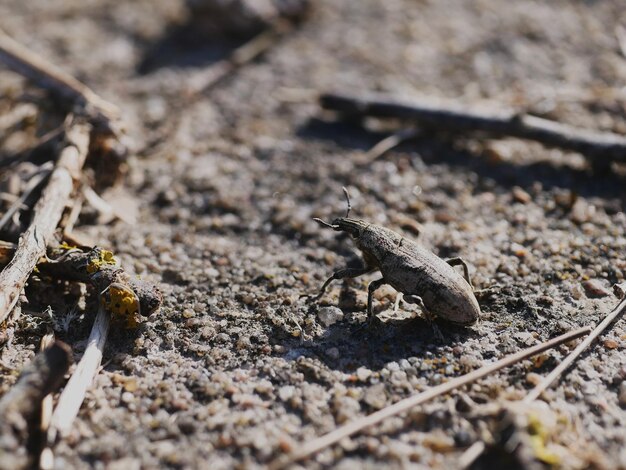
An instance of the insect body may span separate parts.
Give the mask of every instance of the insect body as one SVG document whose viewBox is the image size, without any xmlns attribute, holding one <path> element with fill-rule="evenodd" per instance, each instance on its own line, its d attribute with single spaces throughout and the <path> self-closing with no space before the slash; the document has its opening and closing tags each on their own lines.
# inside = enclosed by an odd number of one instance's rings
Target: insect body
<svg viewBox="0 0 626 470">
<path fill-rule="evenodd" d="M 381 272 L 382 278 L 372 281 L 368 287 L 368 319 L 372 321 L 372 298 L 374 291 L 387 283 L 403 295 L 405 302 L 421 304 L 427 314 L 431 314 L 453 323 L 467 326 L 473 323 L 480 317 L 480 308 L 472 289 L 467 266 L 462 259 L 456 258 L 446 261 L 412 241 L 389 229 L 357 219 L 349 218 L 350 204 L 345 217 L 335 219 L 331 224 L 315 218 L 319 224 L 337 231 L 347 232 L 351 235 L 356 245 L 363 253 L 364 266 L 360 268 L 346 268 L 335 272 L 323 285 L 320 296 L 334 279 L 353 278 L 377 270 Z M 453 265 L 463 265 L 464 277 L 453 269 Z"/>
</svg>

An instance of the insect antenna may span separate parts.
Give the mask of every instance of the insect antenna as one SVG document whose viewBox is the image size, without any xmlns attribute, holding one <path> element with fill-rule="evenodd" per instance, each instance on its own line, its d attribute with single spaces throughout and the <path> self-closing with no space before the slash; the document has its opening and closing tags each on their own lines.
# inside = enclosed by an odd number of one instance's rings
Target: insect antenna
<svg viewBox="0 0 626 470">
<path fill-rule="evenodd" d="M 347 209 L 346 213 L 345 218 L 348 218 L 352 207 L 351 204 L 349 195 L 348 191 L 346 187 L 342 187 L 342 189 L 345 195 L 347 203 Z"/>
<path fill-rule="evenodd" d="M 331 228 L 338 231 L 339 227 L 338 225 L 334 225 L 324 221 L 322 219 L 318 218 L 313 218 L 314 221 L 325 227 Z"/>
</svg>

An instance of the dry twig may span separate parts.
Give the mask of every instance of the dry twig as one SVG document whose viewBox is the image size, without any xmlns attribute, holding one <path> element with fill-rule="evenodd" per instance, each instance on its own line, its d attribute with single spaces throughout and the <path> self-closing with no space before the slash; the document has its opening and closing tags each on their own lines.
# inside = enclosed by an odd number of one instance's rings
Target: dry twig
<svg viewBox="0 0 626 470">
<path fill-rule="evenodd" d="M 16 252 L 13 258 L 0 274 L 0 324 L 6 319 L 17 302 L 19 296 L 30 274 L 39 260 L 45 253 L 47 247 L 62 216 L 63 211 L 69 200 L 74 188 L 74 179 L 79 177 L 82 168 L 88 151 L 91 126 L 87 124 L 78 122 L 69 126 L 66 137 L 66 145 L 61 152 L 48 183 L 34 209 L 32 221 L 30 225 L 20 238 Z"/>
<path fill-rule="evenodd" d="M 102 98 L 85 85 L 36 54 L 32 52 L 13 39 L 0 29 L 0 62 L 29 79 L 42 88 L 50 90 L 61 97 L 69 100 L 85 109 L 88 115 L 95 119 L 98 125 L 112 134 L 118 135 L 117 122 L 119 114 L 117 107 Z"/>
<path fill-rule="evenodd" d="M 110 325 L 110 316 L 104 307 L 100 306 L 89 337 L 87 347 L 81 359 L 60 396 L 52 416 L 48 433 L 47 442 L 50 447 L 56 442 L 57 438 L 67 434 L 84 400 L 85 395 L 95 376 L 101 361 Z"/>
<path fill-rule="evenodd" d="M 327 434 L 306 443 L 299 449 L 289 455 L 284 459 L 279 458 L 269 467 L 273 469 L 283 468 L 292 463 L 300 460 L 364 429 L 378 423 L 387 418 L 399 414 L 427 401 L 470 383 L 515 363 L 561 344 L 589 333 L 590 328 L 586 327 L 569 332 L 550 340 L 506 357 L 492 364 L 487 365 L 469 373 L 436 386 L 416 395 L 409 397 L 381 410 L 342 426 Z"/>
<path fill-rule="evenodd" d="M 0 401 L 0 468 L 12 469 L 29 468 L 33 463 L 28 447 L 34 432 L 38 431 L 41 405 L 44 397 L 57 389 L 60 385 L 72 361 L 70 348 L 62 342 L 56 341 L 53 345 L 37 355 L 31 364 L 23 370 L 16 385 L 5 394 Z"/>
<path fill-rule="evenodd" d="M 468 109 L 447 105 L 396 99 L 384 95 L 370 94 L 355 96 L 339 94 L 322 94 L 318 99 L 323 108 L 351 115 L 401 119 L 415 122 L 421 126 L 445 132 L 455 132 L 459 133 L 480 131 L 496 137 L 509 136 L 538 141 L 547 146 L 561 148 L 578 152 L 589 157 L 600 157 L 607 160 L 625 162 L 626 158 L 626 136 L 608 132 L 593 131 L 509 110 L 491 112 Z"/>
</svg>

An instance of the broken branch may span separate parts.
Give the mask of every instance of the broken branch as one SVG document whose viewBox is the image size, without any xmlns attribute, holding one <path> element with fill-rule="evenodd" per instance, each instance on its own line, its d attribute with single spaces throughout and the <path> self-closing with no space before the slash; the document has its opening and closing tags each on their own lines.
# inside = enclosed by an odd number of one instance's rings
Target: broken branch
<svg viewBox="0 0 626 470">
<path fill-rule="evenodd" d="M 320 95 L 319 100 L 321 106 L 325 109 L 341 112 L 349 115 L 366 116 L 385 118 L 397 118 L 414 122 L 424 127 L 449 132 L 471 132 L 480 131 L 496 137 L 510 136 L 537 141 L 549 147 L 557 147 L 578 152 L 590 157 L 601 157 L 615 161 L 626 162 L 626 136 L 608 132 L 593 131 L 517 112 L 512 110 L 488 111 L 469 109 L 448 105 L 396 99 L 385 95 L 371 94 L 355 96 L 328 93 Z"/>
<path fill-rule="evenodd" d="M 46 252 L 46 248 L 54 233 L 74 188 L 74 178 L 78 178 L 88 151 L 91 126 L 83 123 L 75 123 L 68 128 L 66 135 L 66 144 L 61 153 L 47 185 L 33 211 L 33 217 L 30 225 L 20 238 L 14 257 L 0 274 L 0 324 L 6 319 L 15 305 L 28 278 L 39 260 Z"/>
<path fill-rule="evenodd" d="M 571 340 L 587 334 L 591 329 L 586 327 L 572 331 L 540 344 L 508 356 L 494 363 L 486 365 L 474 371 L 431 388 L 423 392 L 400 401 L 369 415 L 342 426 L 329 433 L 302 445 L 302 447 L 294 452 L 285 459 L 278 459 L 270 465 L 270 469 L 276 469 L 283 468 L 292 463 L 300 460 L 364 429 L 378 423 L 387 418 L 399 414 L 436 397 L 477 380 L 501 369 L 544 351 Z"/>
</svg>

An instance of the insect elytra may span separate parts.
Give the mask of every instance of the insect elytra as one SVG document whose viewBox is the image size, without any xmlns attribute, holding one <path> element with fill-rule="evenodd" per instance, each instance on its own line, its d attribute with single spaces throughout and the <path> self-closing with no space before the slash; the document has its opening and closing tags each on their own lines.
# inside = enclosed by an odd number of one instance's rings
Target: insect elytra
<svg viewBox="0 0 626 470">
<path fill-rule="evenodd" d="M 404 302 L 420 304 L 427 316 L 435 316 L 458 325 L 470 325 L 477 321 L 481 312 L 472 287 L 467 264 L 460 258 L 444 260 L 414 241 L 406 238 L 390 229 L 358 219 L 349 217 L 351 206 L 347 190 L 343 188 L 348 204 L 346 215 L 335 219 L 330 224 L 318 218 L 313 219 L 324 227 L 349 234 L 363 255 L 363 266 L 359 268 L 344 268 L 337 271 L 322 285 L 320 297 L 332 281 L 338 279 L 353 278 L 378 270 L 382 277 L 371 282 L 368 287 L 368 321 L 373 319 L 372 301 L 374 291 L 387 283 L 403 295 Z M 457 264 L 463 267 L 463 276 L 454 269 Z"/>
</svg>

